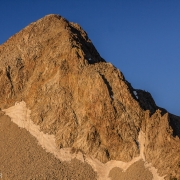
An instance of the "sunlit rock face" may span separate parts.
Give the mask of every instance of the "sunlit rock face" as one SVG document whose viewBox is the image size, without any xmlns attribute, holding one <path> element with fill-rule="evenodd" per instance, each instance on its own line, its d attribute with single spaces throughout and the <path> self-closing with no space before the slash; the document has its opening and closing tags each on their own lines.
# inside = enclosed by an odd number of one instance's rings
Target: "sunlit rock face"
<svg viewBox="0 0 180 180">
<path fill-rule="evenodd" d="M 27 106 L 31 111 L 31 119 L 35 124 L 40 126 L 42 132 L 55 135 L 56 145 L 60 148 L 65 148 L 70 147 L 74 153 L 80 151 L 85 154 L 90 155 L 104 163 L 110 160 L 118 160 L 127 162 L 140 155 L 140 149 L 138 139 L 139 133 L 141 129 L 145 134 L 145 143 L 144 152 L 146 161 L 150 163 L 158 169 L 158 173 L 162 176 L 167 175 L 166 178 L 174 177 L 180 178 L 180 118 L 170 114 L 165 110 L 157 106 L 149 93 L 139 90 L 134 89 L 119 70 L 111 64 L 106 62 L 99 54 L 93 45 L 86 32 L 77 24 L 69 22 L 59 15 L 49 15 L 31 24 L 13 36 L 6 42 L 0 46 L 0 102 L 1 108 L 7 108 L 18 102 L 22 101 L 26 102 Z"/>
</svg>

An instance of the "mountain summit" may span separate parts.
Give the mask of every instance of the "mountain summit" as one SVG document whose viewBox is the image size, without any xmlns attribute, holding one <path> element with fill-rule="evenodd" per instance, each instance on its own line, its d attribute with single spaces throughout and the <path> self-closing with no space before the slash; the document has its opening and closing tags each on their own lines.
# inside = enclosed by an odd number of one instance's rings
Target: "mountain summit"
<svg viewBox="0 0 180 180">
<path fill-rule="evenodd" d="M 175 178 L 180 179 L 180 117 L 170 114 L 165 110 L 157 106 L 149 93 L 141 90 L 134 89 L 121 72 L 111 64 L 106 62 L 98 53 L 85 31 L 77 24 L 69 22 L 59 15 L 48 15 L 43 18 L 31 24 L 13 36 L 2 45 L 0 47 L 0 101 L 1 109 L 5 109 L 11 107 L 17 102 L 25 101 L 26 105 L 31 111 L 31 119 L 36 125 L 40 126 L 40 130 L 44 133 L 50 134 L 55 136 L 56 144 L 59 149 L 67 148 L 71 148 L 72 153 L 81 152 L 98 160 L 104 164 L 112 160 L 128 162 L 141 155 L 143 162 L 149 163 L 158 170 L 158 174 L 166 179 Z M 140 153 L 143 148 L 143 154 Z"/>
</svg>

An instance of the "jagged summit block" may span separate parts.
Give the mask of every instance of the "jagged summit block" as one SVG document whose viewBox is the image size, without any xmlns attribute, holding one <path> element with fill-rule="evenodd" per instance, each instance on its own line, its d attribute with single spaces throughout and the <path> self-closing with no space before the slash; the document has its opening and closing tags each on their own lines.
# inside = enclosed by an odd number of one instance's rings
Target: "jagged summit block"
<svg viewBox="0 0 180 180">
<path fill-rule="evenodd" d="M 96 158 L 102 162 L 113 160 L 129 161 L 135 157 L 139 156 L 140 151 L 139 148 L 138 137 L 140 130 L 145 133 L 146 140 L 144 149 L 146 161 L 150 162 L 157 168 L 160 175 L 175 175 L 180 178 L 180 171 L 178 166 L 180 149 L 179 130 L 180 118 L 172 115 L 157 107 L 152 98 L 144 92 L 139 90 L 135 91 L 125 79 L 122 73 L 112 65 L 106 62 L 99 54 L 88 37 L 86 32 L 78 25 L 70 22 L 58 15 L 49 15 L 31 24 L 13 36 L 2 45 L 0 47 L 0 100 L 1 108 L 8 108 L 18 101 L 25 101 L 28 107 L 31 111 L 31 118 L 35 124 L 40 125 L 42 132 L 50 134 L 54 134 L 56 138 L 56 143 L 59 148 L 71 147 L 74 153 L 79 150 Z"/>
</svg>

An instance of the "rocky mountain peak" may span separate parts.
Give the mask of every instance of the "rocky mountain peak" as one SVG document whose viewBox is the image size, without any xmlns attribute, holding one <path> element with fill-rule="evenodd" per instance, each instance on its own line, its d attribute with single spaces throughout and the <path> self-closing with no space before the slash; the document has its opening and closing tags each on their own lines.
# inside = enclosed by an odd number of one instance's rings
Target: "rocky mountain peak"
<svg viewBox="0 0 180 180">
<path fill-rule="evenodd" d="M 55 135 L 56 141 L 58 148 L 71 148 L 74 153 L 80 151 L 93 157 L 104 163 L 113 160 L 117 160 L 127 162 L 140 155 L 140 143 L 138 138 L 141 131 L 145 134 L 144 152 L 145 156 L 144 160 L 152 164 L 157 168 L 160 175 L 170 177 L 170 174 L 180 178 L 180 173 L 178 165 L 180 159 L 177 155 L 180 151 L 179 129 L 180 125 L 180 118 L 170 114 L 165 110 L 157 106 L 150 94 L 141 90 L 135 90 L 125 78 L 119 70 L 111 64 L 106 62 L 99 54 L 92 43 L 87 34 L 78 24 L 71 23 L 59 15 L 48 15 L 43 18 L 31 24 L 13 36 L 2 45 L 0 47 L 0 103 L 2 109 L 12 106 L 17 102 L 24 101 L 31 112 L 31 119 L 35 124 L 40 126 L 42 132 Z"/>
</svg>

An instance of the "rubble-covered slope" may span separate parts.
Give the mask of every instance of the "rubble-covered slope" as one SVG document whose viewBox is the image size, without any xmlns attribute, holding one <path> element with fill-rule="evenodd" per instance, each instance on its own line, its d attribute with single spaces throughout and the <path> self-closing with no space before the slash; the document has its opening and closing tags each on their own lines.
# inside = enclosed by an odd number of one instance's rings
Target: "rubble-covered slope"
<svg viewBox="0 0 180 180">
<path fill-rule="evenodd" d="M 59 148 L 71 147 L 73 152 L 79 151 L 93 156 L 102 162 L 113 160 L 129 161 L 135 157 L 140 155 L 138 136 L 141 129 L 145 134 L 145 156 L 147 161 L 157 168 L 160 175 L 167 175 L 166 179 L 172 177 L 180 178 L 180 129 L 180 117 L 175 116 L 170 114 L 161 108 L 157 107 L 150 94 L 141 90 L 134 90 L 132 86 L 127 82 L 122 73 L 111 64 L 106 62 L 100 56 L 85 32 L 79 25 L 70 22 L 58 15 L 48 15 L 36 22 L 32 23 L 21 31 L 13 36 L 0 47 L 0 100 L 1 108 L 8 108 L 18 101 L 25 101 L 28 107 L 31 111 L 31 118 L 35 124 L 40 125 L 42 131 L 50 134 L 54 134 L 56 138 L 56 143 Z"/>
</svg>

